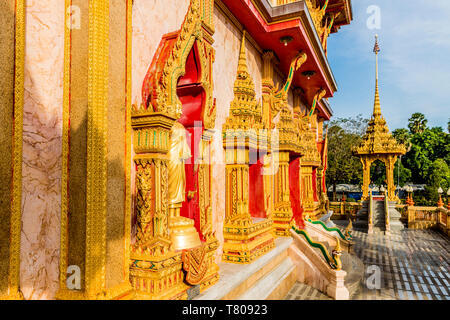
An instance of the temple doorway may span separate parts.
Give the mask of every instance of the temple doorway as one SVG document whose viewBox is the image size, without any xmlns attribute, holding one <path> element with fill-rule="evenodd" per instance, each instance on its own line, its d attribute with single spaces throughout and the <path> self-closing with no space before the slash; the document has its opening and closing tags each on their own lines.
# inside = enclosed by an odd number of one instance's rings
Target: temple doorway
<svg viewBox="0 0 450 320">
<path fill-rule="evenodd" d="M 371 164 L 370 171 L 370 176 L 371 184 L 375 185 L 376 187 L 381 188 L 381 186 L 386 186 L 387 182 L 386 181 L 386 167 L 384 162 L 380 160 L 376 160 Z"/>
<path fill-rule="evenodd" d="M 200 229 L 199 187 L 199 160 L 202 156 L 202 137 L 204 129 L 203 120 L 203 114 L 205 95 L 204 88 L 200 82 L 201 72 L 201 66 L 199 60 L 198 49 L 195 43 L 188 56 L 185 67 L 185 75 L 180 78 L 177 85 L 177 94 L 182 104 L 182 114 L 178 122 L 183 125 L 186 131 L 186 138 L 190 151 L 190 158 L 185 161 L 185 173 L 186 177 L 185 200 L 181 206 L 180 216 L 194 220 L 194 225 L 202 241 L 205 240 Z"/>
</svg>

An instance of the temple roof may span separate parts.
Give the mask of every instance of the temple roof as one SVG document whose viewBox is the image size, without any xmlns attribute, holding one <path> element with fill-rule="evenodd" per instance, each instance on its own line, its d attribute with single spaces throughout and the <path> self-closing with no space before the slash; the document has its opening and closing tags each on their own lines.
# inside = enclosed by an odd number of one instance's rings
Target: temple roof
<svg viewBox="0 0 450 320">
<path fill-rule="evenodd" d="M 375 94 L 373 113 L 368 125 L 368 127 L 362 141 L 359 146 L 355 148 L 354 152 L 358 155 L 381 154 L 401 155 L 406 153 L 406 149 L 404 145 L 398 143 L 396 139 L 391 134 L 387 125 L 386 121 L 381 112 L 381 108 L 378 81 L 378 54 L 380 51 L 378 43 L 378 37 L 376 37 L 376 41 L 374 49 L 374 52 L 376 56 L 376 71 Z"/>
</svg>

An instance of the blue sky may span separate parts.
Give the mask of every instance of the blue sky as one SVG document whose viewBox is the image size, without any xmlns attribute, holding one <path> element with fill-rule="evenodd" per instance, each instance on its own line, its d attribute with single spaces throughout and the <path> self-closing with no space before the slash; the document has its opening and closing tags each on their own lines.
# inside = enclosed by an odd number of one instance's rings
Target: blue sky
<svg viewBox="0 0 450 320">
<path fill-rule="evenodd" d="M 371 115 L 373 108 L 375 77 L 375 56 L 373 52 L 374 36 L 378 33 L 381 50 L 379 60 L 381 108 L 391 130 L 407 126 L 408 119 L 413 112 L 425 113 L 429 126 L 440 126 L 446 129 L 450 111 L 450 0 L 352 0 L 354 19 L 351 25 L 342 27 L 337 34 L 332 34 L 328 41 L 328 58 L 338 84 L 338 91 L 330 101 L 336 118 L 353 116 L 361 113 L 367 118 Z M 380 29 L 368 29 L 367 21 L 371 15 L 366 12 L 371 5 L 380 7 Z"/>
</svg>

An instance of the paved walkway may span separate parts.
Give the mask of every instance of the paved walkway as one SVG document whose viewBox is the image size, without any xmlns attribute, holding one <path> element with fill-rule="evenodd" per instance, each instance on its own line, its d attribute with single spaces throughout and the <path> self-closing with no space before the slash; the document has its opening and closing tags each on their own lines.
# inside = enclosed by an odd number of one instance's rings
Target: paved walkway
<svg viewBox="0 0 450 320">
<path fill-rule="evenodd" d="M 354 252 L 364 262 L 366 269 L 364 283 L 351 299 L 358 300 L 450 300 L 450 240 L 436 231 L 430 230 L 415 230 L 408 229 L 387 236 L 383 235 L 369 235 L 364 232 L 353 231 L 355 243 Z M 310 300 L 327 299 L 324 295 L 312 288 L 308 289 L 305 285 L 297 283 L 287 295 L 285 299 L 296 300 Z M 381 278 L 380 289 L 368 289 L 366 282 L 372 276 L 373 272 L 368 272 L 368 267 L 373 265 L 379 267 L 381 272 Z"/>
<path fill-rule="evenodd" d="M 332 299 L 318 290 L 311 287 L 302 283 L 297 282 L 289 292 L 285 298 L 285 300 L 332 300 Z"/>
</svg>

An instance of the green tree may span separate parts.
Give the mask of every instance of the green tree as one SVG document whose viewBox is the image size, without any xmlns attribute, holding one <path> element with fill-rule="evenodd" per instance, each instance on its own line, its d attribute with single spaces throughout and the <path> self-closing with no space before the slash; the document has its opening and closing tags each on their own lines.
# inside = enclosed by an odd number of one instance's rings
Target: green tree
<svg viewBox="0 0 450 320">
<path fill-rule="evenodd" d="M 365 134 L 368 125 L 369 119 L 364 118 L 361 114 L 356 115 L 358 116 L 347 118 L 337 118 L 337 119 L 330 122 L 330 126 L 336 125 L 344 129 L 345 132 L 350 134 L 354 134 L 362 136 Z"/>
<path fill-rule="evenodd" d="M 430 205 L 431 204 L 436 204 L 439 196 L 437 191 L 440 186 L 446 192 L 450 186 L 450 169 L 446 162 L 442 159 L 436 159 L 432 164 L 430 169 L 430 173 L 427 180 L 427 185 L 425 189 L 426 191 L 427 200 L 431 201 Z"/>
<path fill-rule="evenodd" d="M 405 167 L 402 162 L 403 161 L 403 157 L 399 157 L 399 158 L 394 167 L 394 183 L 398 186 L 399 186 L 403 187 L 407 182 L 411 182 L 412 174 L 410 169 Z"/>
<path fill-rule="evenodd" d="M 408 126 L 409 129 L 412 134 L 421 133 L 427 128 L 427 125 L 428 121 L 422 113 L 414 113 L 408 121 L 409 121 Z"/>
<path fill-rule="evenodd" d="M 353 147 L 358 145 L 367 127 L 368 119 L 364 119 L 361 114 L 353 118 L 339 118 L 331 122 L 328 131 L 328 168 L 326 176 L 327 184 L 333 185 L 333 199 L 336 200 L 336 188 L 337 184 L 347 183 L 352 184 L 361 184 L 362 180 L 362 165 L 359 159 L 352 154 Z"/>
<path fill-rule="evenodd" d="M 411 180 L 412 175 L 410 169 L 405 167 L 401 162 L 403 157 L 400 156 L 394 167 L 394 179 L 395 183 L 399 186 L 405 186 L 403 185 Z M 392 134 L 399 144 L 403 144 L 406 148 L 408 153 L 411 149 L 412 145 L 411 144 L 411 136 L 410 131 L 404 128 L 393 130 Z"/>
<path fill-rule="evenodd" d="M 411 170 L 414 181 L 412 182 L 421 183 L 426 183 L 427 180 L 430 174 L 431 167 L 434 161 L 438 159 L 443 159 L 448 165 L 450 162 L 450 135 L 444 132 L 442 128 L 438 127 L 429 129 L 425 129 L 423 133 L 417 133 L 412 135 L 410 140 L 411 142 L 411 147 L 409 152 L 405 156 L 405 166 Z"/>
<path fill-rule="evenodd" d="M 406 147 L 407 151 L 409 151 L 411 147 L 411 136 L 410 132 L 407 129 L 403 128 L 399 128 L 401 129 L 397 129 L 392 132 L 393 137 L 397 140 L 398 143 L 402 144 Z"/>
</svg>

